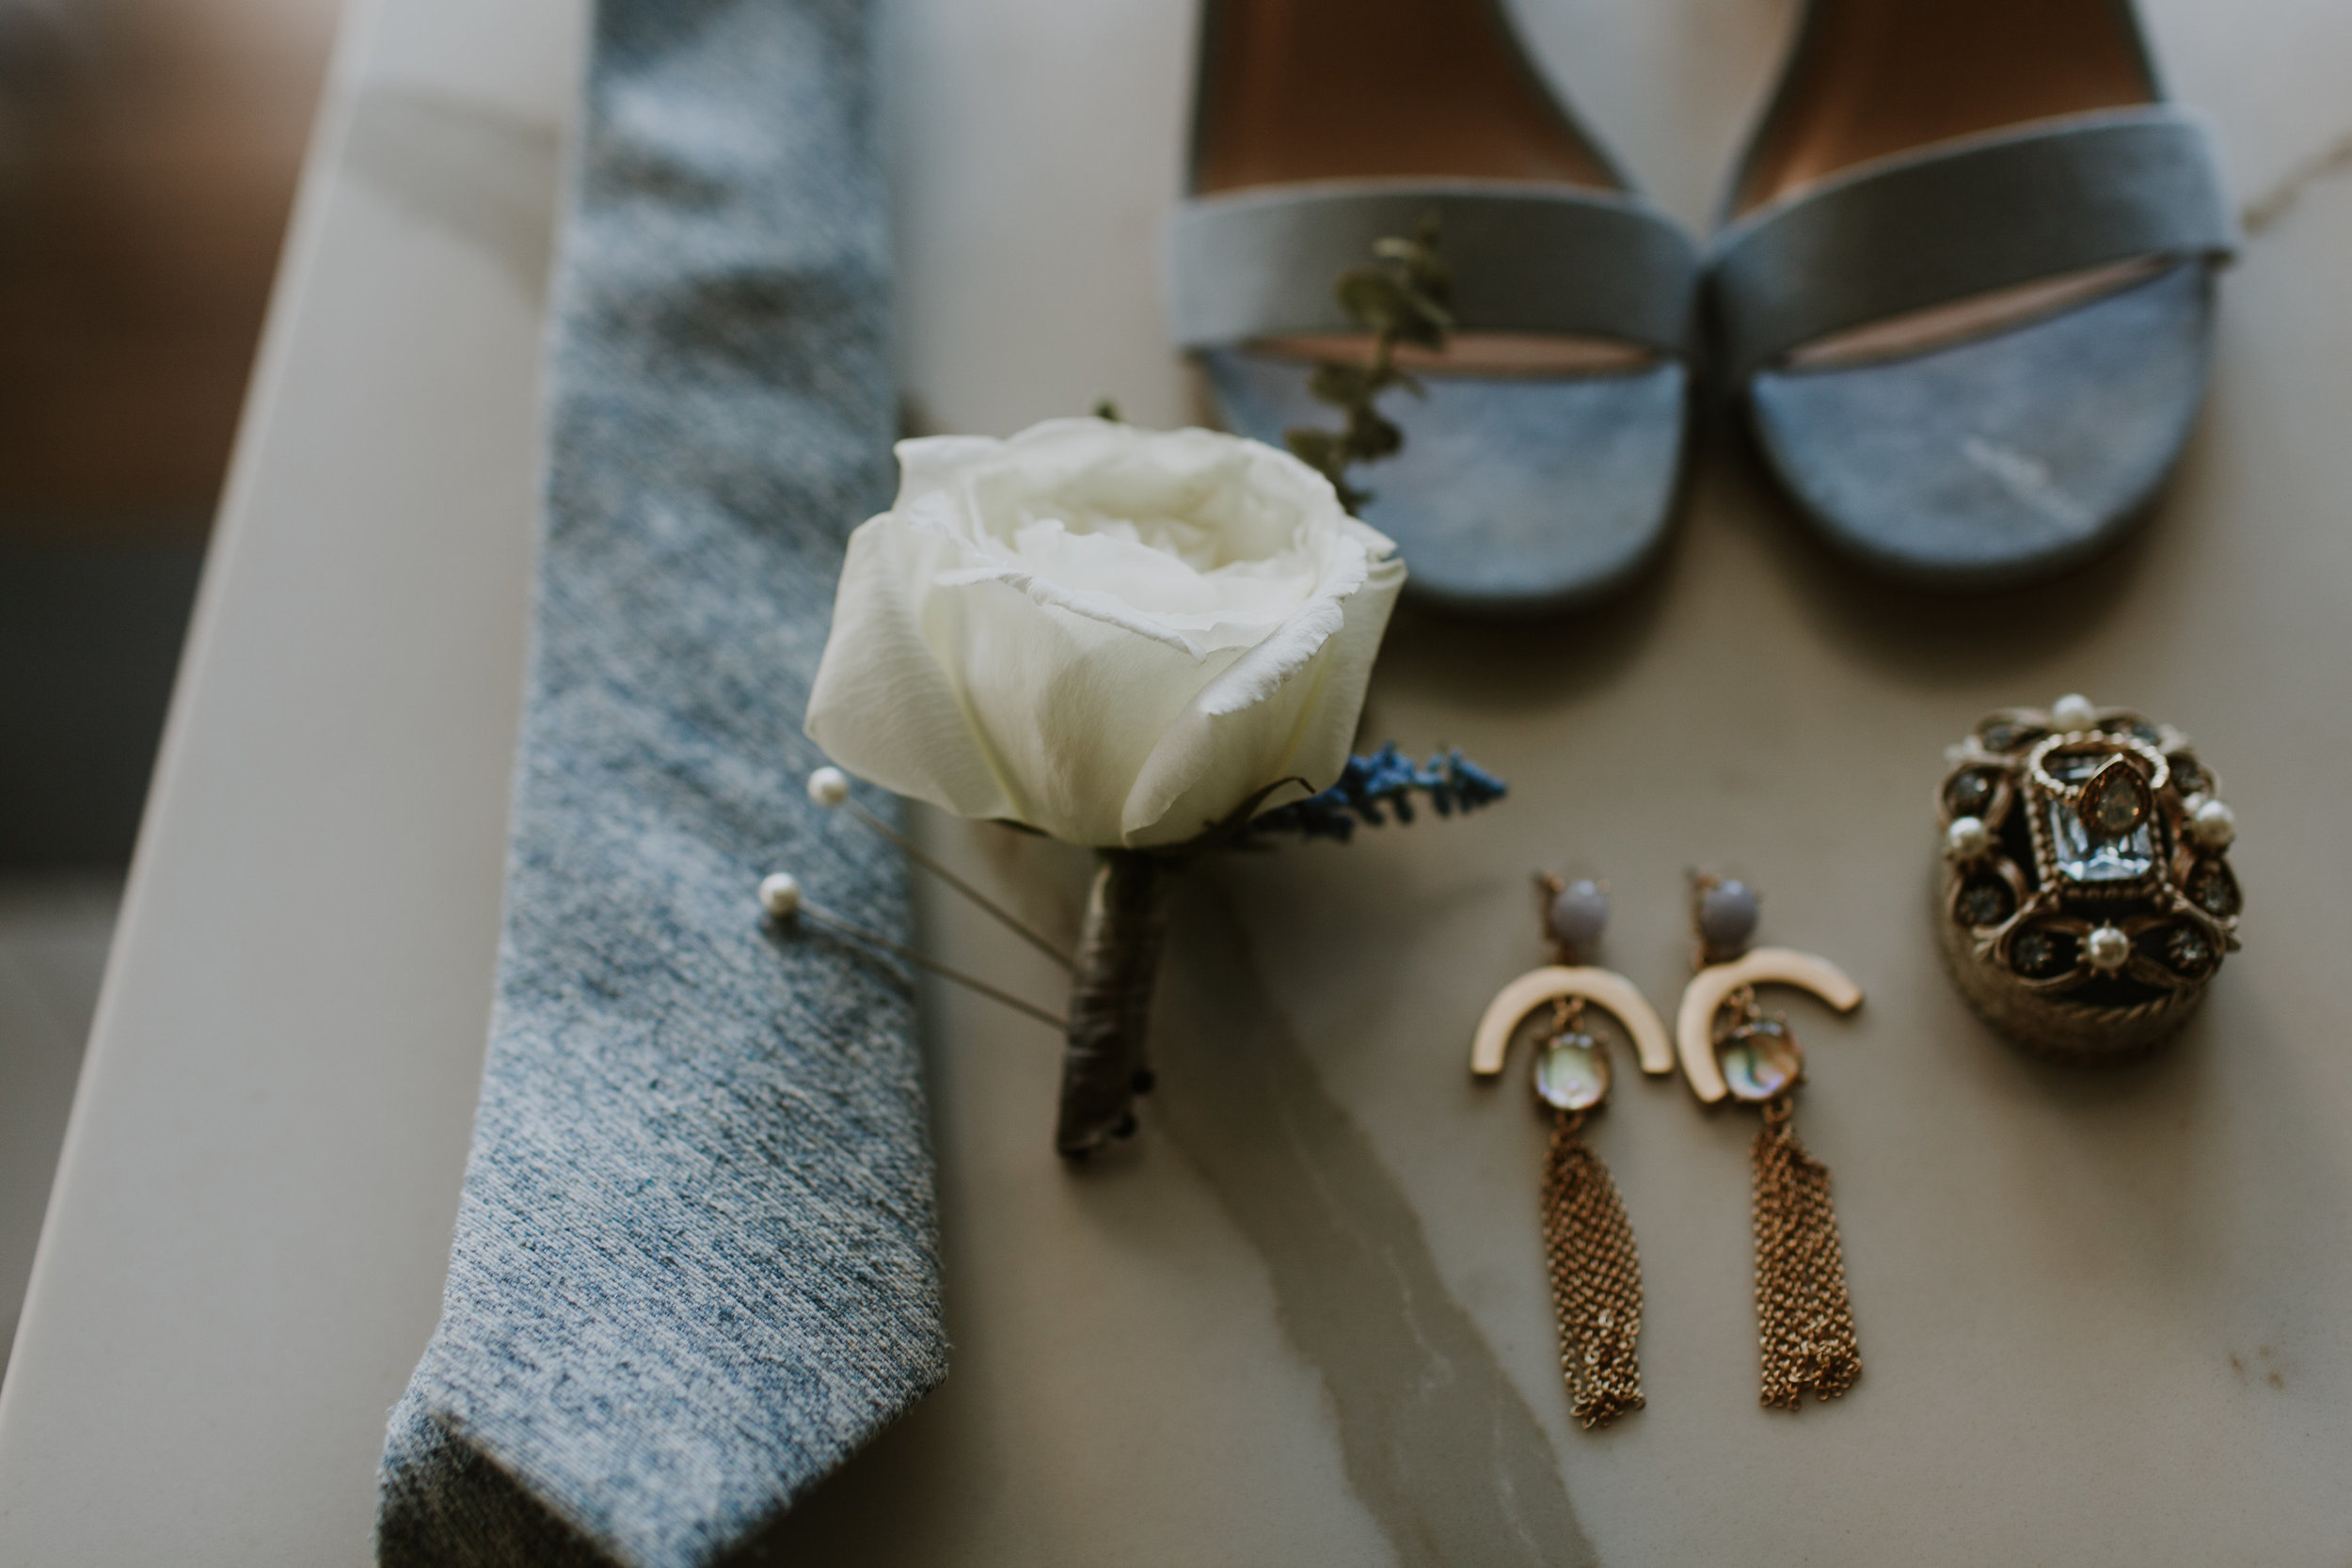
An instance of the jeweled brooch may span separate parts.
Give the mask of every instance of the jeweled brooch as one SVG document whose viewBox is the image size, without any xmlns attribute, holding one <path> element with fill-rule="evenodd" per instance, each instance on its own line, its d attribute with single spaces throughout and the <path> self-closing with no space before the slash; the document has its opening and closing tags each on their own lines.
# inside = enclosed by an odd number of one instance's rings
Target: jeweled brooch
<svg viewBox="0 0 2352 1568">
<path fill-rule="evenodd" d="M 2227 856 L 2236 828 L 2216 775 L 2199 760 L 2185 734 L 2126 709 L 2099 707 L 2072 694 L 2044 711 L 2010 708 L 1988 715 L 1947 756 L 1951 766 L 1939 789 L 1944 861 L 1938 925 L 1945 952 L 1963 992 L 1995 1025 L 2036 1052 L 2078 1059 L 2117 1060 L 2148 1051 L 2186 1022 L 2236 939 L 2242 895 Z"/>
</svg>

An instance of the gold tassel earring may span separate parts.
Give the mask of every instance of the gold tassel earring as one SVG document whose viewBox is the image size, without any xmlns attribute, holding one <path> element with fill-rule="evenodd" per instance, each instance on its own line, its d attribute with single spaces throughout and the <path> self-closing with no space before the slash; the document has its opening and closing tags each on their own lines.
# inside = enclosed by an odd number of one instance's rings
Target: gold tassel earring
<svg viewBox="0 0 2352 1568">
<path fill-rule="evenodd" d="M 1581 1135 L 1587 1117 L 1604 1104 L 1612 1082 L 1606 1041 L 1584 1027 L 1587 1006 L 1613 1016 L 1631 1041 L 1645 1072 L 1672 1072 L 1675 1055 L 1661 1022 L 1636 988 L 1621 974 L 1578 962 L 1597 945 L 1608 913 L 1606 892 L 1589 879 L 1569 884 L 1539 875 L 1545 922 L 1559 961 L 1513 980 L 1489 1005 L 1473 1037 L 1472 1072 L 1483 1078 L 1501 1074 L 1511 1040 L 1526 1019 L 1549 1003 L 1552 1013 L 1534 1068 L 1534 1092 L 1553 1117 L 1553 1129 L 1540 1192 L 1549 1277 L 1560 1333 L 1562 1368 L 1576 1418 L 1589 1431 L 1645 1404 L 1637 1355 L 1644 1304 L 1638 1256 L 1621 1196 L 1605 1164 Z"/>
<path fill-rule="evenodd" d="M 1823 958 L 1786 949 L 1748 947 L 1760 913 L 1758 895 L 1743 883 L 1701 873 L 1693 878 L 1693 913 L 1700 942 L 1697 972 L 1684 993 L 1677 1017 L 1677 1046 L 1686 1079 L 1702 1102 L 1712 1104 L 1728 1098 L 1758 1107 L 1762 1122 L 1753 1147 L 1753 1207 L 1762 1405 L 1796 1410 L 1808 1391 L 1817 1400 L 1835 1399 L 1851 1389 L 1861 1372 L 1860 1357 L 1827 1167 L 1804 1148 L 1791 1125 L 1794 1091 L 1804 1079 L 1804 1055 L 1786 1019 L 1763 1013 L 1754 994 L 1757 984 L 1786 984 L 1808 990 L 1842 1013 L 1858 1006 L 1862 992 L 1845 974 Z"/>
</svg>

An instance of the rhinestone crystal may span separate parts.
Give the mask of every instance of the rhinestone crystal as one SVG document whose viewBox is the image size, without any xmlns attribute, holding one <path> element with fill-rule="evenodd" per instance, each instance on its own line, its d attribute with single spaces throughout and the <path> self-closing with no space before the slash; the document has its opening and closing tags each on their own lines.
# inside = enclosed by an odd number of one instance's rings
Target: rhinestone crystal
<svg viewBox="0 0 2352 1568">
<path fill-rule="evenodd" d="M 2044 801 L 2045 816 L 2058 874 L 2076 883 L 2106 884 L 2133 881 L 2149 875 L 2155 866 L 2156 851 L 2144 782 L 2127 761 L 2101 752 L 2074 752 L 2052 756 L 2045 765 L 2053 777 L 2067 784 L 2084 784 L 2079 807 L 2052 797 Z M 2121 832 L 2110 833 L 2093 820 L 2094 788 L 2098 804 L 2105 807 L 2111 781 L 2129 776 L 2122 787 L 2137 790 L 2138 819 Z"/>
<path fill-rule="evenodd" d="M 2174 926 L 2166 933 L 2163 951 L 2166 963 L 2176 972 L 2192 976 L 2201 973 L 2210 966 L 2216 957 L 2213 945 L 2206 934 L 2189 926 Z"/>
<path fill-rule="evenodd" d="M 1963 922 L 1974 927 L 1981 928 L 2000 925 L 2015 911 L 2015 897 L 2007 882 L 1996 877 L 1980 876 L 1965 883 L 1956 901 L 1956 913 Z"/>
<path fill-rule="evenodd" d="M 2148 819 L 2153 806 L 2145 782 L 2133 765 L 2119 755 L 2102 766 L 2083 788 L 2081 814 L 2085 823 L 2097 837 L 2108 840 L 2120 839 Z"/>
<path fill-rule="evenodd" d="M 1947 806 L 1953 816 L 1983 816 L 1994 799 L 1997 787 L 1995 776 L 1985 768 L 1971 768 L 1957 774 L 1947 785 L 1945 797 Z"/>
<path fill-rule="evenodd" d="M 2050 979 L 2067 974 L 2075 967 L 2080 946 L 2071 933 L 2047 927 L 2035 927 L 2018 933 L 2010 943 L 2010 964 L 2020 974 L 2032 979 Z"/>
<path fill-rule="evenodd" d="M 2129 882 L 2147 876 L 2154 867 L 2154 848 L 2149 827 L 2144 823 L 2122 837 L 2111 840 L 2094 839 L 2085 827 L 2078 813 L 2059 801 L 2049 802 L 2048 818 L 2058 872 L 2069 880 L 2079 883 Z"/>
<path fill-rule="evenodd" d="M 2233 875 L 2226 863 L 2217 860 L 2200 860 L 2185 881 L 2188 898 L 2207 913 L 2221 919 L 2229 919 L 2239 913 L 2242 907 L 2242 895 Z"/>
</svg>

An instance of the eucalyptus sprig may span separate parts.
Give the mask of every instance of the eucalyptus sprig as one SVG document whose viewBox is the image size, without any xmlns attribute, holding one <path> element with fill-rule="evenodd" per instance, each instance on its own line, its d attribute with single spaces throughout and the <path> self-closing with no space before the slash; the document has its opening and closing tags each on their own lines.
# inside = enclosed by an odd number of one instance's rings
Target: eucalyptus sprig
<svg viewBox="0 0 2352 1568">
<path fill-rule="evenodd" d="M 1285 431 L 1285 442 L 1293 454 L 1329 479 L 1349 513 L 1359 513 L 1374 495 L 1348 483 L 1348 469 L 1391 456 L 1404 446 L 1404 431 L 1378 411 L 1378 398 L 1391 388 L 1402 387 L 1419 397 L 1426 394 L 1422 383 L 1396 364 L 1397 350 L 1404 345 L 1442 353 L 1454 324 L 1451 309 L 1452 273 L 1437 252 L 1439 220 L 1433 213 L 1420 220 L 1411 238 L 1384 237 L 1374 242 L 1375 264 L 1348 269 L 1334 285 L 1337 300 L 1352 320 L 1375 335 L 1369 362 L 1327 358 L 1317 363 L 1308 385 L 1311 396 L 1343 413 L 1345 425 L 1338 433 L 1302 426 Z"/>
</svg>

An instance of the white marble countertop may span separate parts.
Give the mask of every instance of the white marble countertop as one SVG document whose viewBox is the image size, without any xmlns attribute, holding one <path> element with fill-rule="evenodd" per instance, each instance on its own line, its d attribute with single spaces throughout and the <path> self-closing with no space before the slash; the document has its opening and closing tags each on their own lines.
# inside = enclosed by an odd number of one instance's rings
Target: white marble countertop
<svg viewBox="0 0 2352 1568">
<path fill-rule="evenodd" d="M 1289 851 L 1200 879 L 1184 904 L 1160 1021 L 1164 1091 L 1133 1148 L 1073 1180 L 1048 1152 L 1056 1042 L 983 1003 L 926 988 L 956 1361 L 944 1388 L 789 1518 L 755 1557 L 866 1563 L 1513 1562 L 2340 1564 L 2351 1534 L 2352 1078 L 2335 945 L 2352 829 L 2332 787 L 2352 754 L 2342 673 L 2352 663 L 2352 312 L 2340 287 L 2352 239 L 2342 75 L 2352 11 L 2319 0 L 2164 1 L 2149 8 L 2178 92 L 2217 118 L 2240 193 L 2268 215 L 2228 281 L 2212 408 L 2148 533 L 2072 582 L 1994 600 L 1918 600 L 1826 562 L 1723 431 L 1708 434 L 1671 560 L 1624 604 L 1563 624 L 1492 631 L 1407 616 L 1382 658 L 1371 728 L 1417 749 L 1455 742 L 1512 780 L 1512 800 L 1474 820 Z M 578 0 L 386 0 L 350 24 L 299 211 L 0 1413 L 0 1561 L 363 1563 L 384 1419 L 433 1324 L 480 1065 L 524 627 L 541 292 L 583 16 Z M 1836 958 L 1870 993 L 1851 1021 L 1796 1005 L 1813 1052 L 1804 1132 L 1834 1168 L 1867 1371 L 1847 1401 L 1791 1418 L 1756 1408 L 1743 1117 L 1702 1115 L 1672 1084 L 1629 1084 L 1595 1135 L 1626 1191 L 1648 1275 L 1647 1409 L 1601 1436 L 1573 1430 L 1558 1384 L 1533 1207 L 1543 1131 L 1519 1091 L 1474 1088 L 1463 1059 L 1485 998 L 1539 956 L 1523 879 L 1535 862 L 1604 874 L 1617 894 L 1609 957 L 1663 1003 L 1684 974 L 1683 867 L 1728 863 L 1766 890 L 1768 938 Z M 1177 177 L 1189 0 L 890 0 L 888 35 L 909 403 L 934 428 L 1000 432 L 1115 394 L 1138 420 L 1181 422 L 1195 407 L 1153 312 L 1152 230 Z M 2032 1065 L 1977 1023 L 1941 974 L 1925 911 L 1940 750 L 1986 708 L 2078 689 L 2184 724 L 2231 783 L 2250 913 L 2207 1010 L 2159 1060 L 2099 1075 Z M 1652 191 L 1697 222 L 1790 20 L 1788 0 L 1586 0 L 1520 10 L 1546 58 Z M 1073 924 L 1082 867 L 1068 854 L 926 816 L 932 847 L 1044 920 Z M 1054 975 L 1009 937 L 927 898 L 926 943 L 1043 998 Z"/>
</svg>

